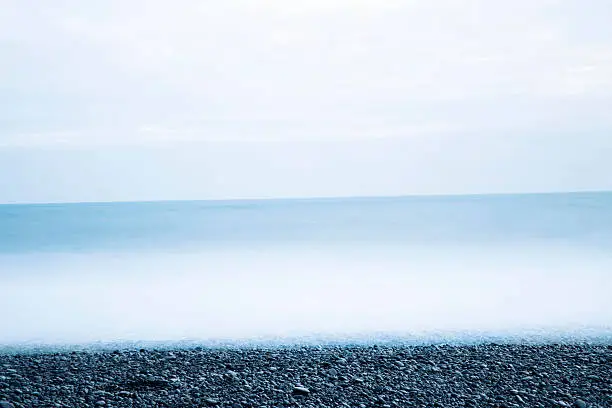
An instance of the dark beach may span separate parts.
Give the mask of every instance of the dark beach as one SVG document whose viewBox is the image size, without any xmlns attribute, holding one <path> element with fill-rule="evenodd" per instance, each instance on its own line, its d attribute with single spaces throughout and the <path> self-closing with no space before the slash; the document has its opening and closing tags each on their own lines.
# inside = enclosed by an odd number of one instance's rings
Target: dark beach
<svg viewBox="0 0 612 408">
<path fill-rule="evenodd" d="M 109 352 L 82 352 L 2 355 L 0 359 L 0 402 L 0 407 L 203 407 L 207 406 L 230 407 L 339 407 L 612 407 L 612 346 L 576 344 L 528 345 L 503 345 L 487 344 L 475 346 L 428 346 L 306 347 L 263 349 L 240 348 L 165 350 L 120 350 Z"/>
</svg>

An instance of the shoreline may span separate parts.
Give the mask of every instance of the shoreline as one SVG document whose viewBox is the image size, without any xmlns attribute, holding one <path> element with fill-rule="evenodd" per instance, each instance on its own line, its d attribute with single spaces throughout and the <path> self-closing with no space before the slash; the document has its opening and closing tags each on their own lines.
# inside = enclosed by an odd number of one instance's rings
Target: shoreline
<svg viewBox="0 0 612 408">
<path fill-rule="evenodd" d="M 113 407 L 277 407 L 294 406 L 317 407 L 402 407 L 406 406 L 475 407 L 612 407 L 612 344 L 487 344 L 473 345 L 419 345 L 305 346 L 262 348 L 237 347 L 156 349 L 0 354 L 0 401 L 10 401 L 2 407 L 81 407 L 90 406 Z"/>
</svg>

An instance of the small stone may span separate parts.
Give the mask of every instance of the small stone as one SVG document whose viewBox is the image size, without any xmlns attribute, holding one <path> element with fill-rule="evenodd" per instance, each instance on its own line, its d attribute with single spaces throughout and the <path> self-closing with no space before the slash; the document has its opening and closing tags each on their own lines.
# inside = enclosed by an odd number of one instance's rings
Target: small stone
<svg viewBox="0 0 612 408">
<path fill-rule="evenodd" d="M 237 381 L 239 380 L 239 376 L 237 372 L 231 370 L 227 370 L 229 371 L 225 374 L 225 378 L 230 381 Z"/>
<path fill-rule="evenodd" d="M 574 406 L 577 408 L 586 408 L 587 406 L 586 402 L 580 399 L 578 399 L 574 402 Z"/>
<path fill-rule="evenodd" d="M 310 394 L 310 390 L 309 389 L 302 386 L 295 386 L 293 389 L 293 394 L 298 395 L 308 395 Z"/>
<path fill-rule="evenodd" d="M 107 403 L 103 400 L 100 400 L 96 402 L 95 405 L 100 406 L 105 406 L 106 404 Z"/>
<path fill-rule="evenodd" d="M 13 404 L 8 401 L 0 401 L 0 408 L 15 408 Z"/>
<path fill-rule="evenodd" d="M 212 398 L 205 398 L 204 401 L 207 405 L 217 405 L 219 404 L 219 400 Z"/>
</svg>

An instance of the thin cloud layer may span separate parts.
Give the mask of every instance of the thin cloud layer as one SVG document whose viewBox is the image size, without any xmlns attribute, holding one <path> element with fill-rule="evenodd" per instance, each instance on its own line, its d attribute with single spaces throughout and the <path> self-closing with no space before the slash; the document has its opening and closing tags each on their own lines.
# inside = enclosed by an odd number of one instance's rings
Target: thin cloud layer
<svg viewBox="0 0 612 408">
<path fill-rule="evenodd" d="M 352 122 L 377 122 L 376 134 L 387 135 L 386 126 L 412 128 L 503 128 L 509 124 L 531 126 L 534 113 L 520 111 L 524 104 L 547 116 L 552 109 L 562 116 L 570 109 L 590 122 L 605 119 L 592 112 L 612 100 L 612 31 L 605 22 L 612 20 L 612 9 L 606 1 L 593 2 L 586 11 L 577 1 L 459 2 L 444 0 L 429 2 L 403 1 L 378 2 L 362 1 L 261 2 L 245 1 L 219 2 L 181 1 L 172 5 L 162 1 L 106 2 L 94 5 L 77 1 L 65 1 L 48 4 L 4 0 L 0 38 L 4 55 L 0 83 L 2 89 L 1 144 L 17 143 L 31 133 L 49 132 L 48 139 L 55 140 L 58 132 L 78 131 L 83 140 L 95 139 L 99 131 L 120 130 L 140 142 L 143 128 L 170 129 L 200 134 L 203 139 L 214 137 L 219 121 L 246 123 L 262 139 L 281 122 L 287 131 L 308 121 L 314 139 L 334 130 L 337 137 L 350 137 Z M 518 117 L 506 120 L 508 110 L 516 112 Z M 238 127 L 228 138 L 241 138 Z"/>
<path fill-rule="evenodd" d="M 238 0 L 221 2 L 186 0 L 171 3 L 155 0 L 88 2 L 65 0 L 49 3 L 13 0 L 0 0 L 0 105 L 0 202 L 15 201 L 208 198 L 298 195 L 348 195 L 609 189 L 612 119 L 612 8 L 607 0 L 594 0 L 587 6 L 576 0 L 505 1 L 419 1 L 315 0 L 299 2 Z M 149 176 L 153 173 L 167 181 L 165 190 Z M 194 184 L 189 179 L 206 173 L 205 182 Z M 258 151 L 262 158 L 248 156 Z"/>
</svg>

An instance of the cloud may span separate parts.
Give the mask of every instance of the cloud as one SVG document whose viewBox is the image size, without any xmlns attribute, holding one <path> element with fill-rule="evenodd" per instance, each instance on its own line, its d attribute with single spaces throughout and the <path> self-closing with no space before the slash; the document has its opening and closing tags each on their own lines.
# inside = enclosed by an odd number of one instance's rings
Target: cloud
<svg viewBox="0 0 612 408">
<path fill-rule="evenodd" d="M 427 2 L 319 1 L 292 3 L 277 1 L 204 2 L 185 0 L 172 5 L 161 1 L 105 2 L 94 5 L 72 0 L 37 5 L 34 12 L 27 2 L 4 0 L 0 36 L 5 62 L 0 69 L 1 104 L 9 106 L 0 113 L 0 139 L 21 133 L 78 131 L 84 138 L 109 128 L 129 132 L 147 123 L 188 132 L 204 122 L 229 119 L 247 123 L 253 117 L 300 123 L 307 119 L 323 123 L 313 138 L 327 133 L 330 119 L 341 123 L 356 117 L 381 121 L 378 112 L 403 110 L 405 127 L 422 126 L 412 107 L 420 104 L 434 123 L 461 128 L 474 125 L 444 115 L 447 103 L 455 103 L 459 116 L 472 117 L 479 110 L 499 106 L 493 117 L 503 115 L 503 108 L 519 97 L 541 107 L 543 113 L 568 99 L 579 101 L 581 111 L 612 98 L 612 36 L 602 16 L 612 16 L 605 2 L 595 2 L 590 12 L 573 0 L 498 2 L 475 0 L 460 3 L 448 0 Z M 487 117 L 480 118 L 480 127 L 490 128 Z M 269 129 L 262 126 L 259 131 L 264 139 Z M 381 123 L 379 134 L 388 133 Z"/>
<path fill-rule="evenodd" d="M 502 1 L 474 0 L 390 1 L 338 0 L 291 2 L 278 0 L 176 1 L 147 0 L 90 2 L 59 0 L 49 3 L 14 0 L 0 0 L 0 155 L 0 183 L 4 201 L 223 197 L 252 196 L 527 191 L 610 188 L 606 177 L 612 170 L 601 152 L 609 152 L 612 127 L 612 10 L 608 0 L 593 0 L 587 7 L 577 0 Z M 215 175 L 193 190 L 188 181 L 194 171 Z M 122 165 L 107 174 L 104 169 L 113 167 L 118 154 Z M 206 155 L 211 143 L 220 151 Z M 256 184 L 244 175 L 259 174 Z M 166 184 L 147 181 L 151 174 Z M 250 156 L 254 151 L 266 160 Z"/>
</svg>

